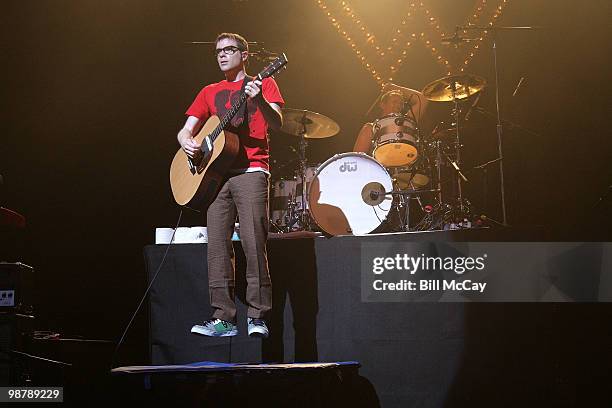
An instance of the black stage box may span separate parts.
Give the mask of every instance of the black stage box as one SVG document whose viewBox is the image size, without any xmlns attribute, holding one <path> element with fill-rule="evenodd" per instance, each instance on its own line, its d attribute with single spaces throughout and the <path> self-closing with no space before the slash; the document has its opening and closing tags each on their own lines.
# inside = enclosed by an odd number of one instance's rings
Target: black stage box
<svg viewBox="0 0 612 408">
<path fill-rule="evenodd" d="M 151 296 L 151 354 L 153 364 L 174 364 L 210 360 L 224 362 L 230 359 L 234 362 L 271 361 L 359 361 L 362 367 L 359 373 L 371 383 L 384 407 L 592 406 L 604 394 L 607 369 L 610 365 L 612 337 L 609 326 L 612 316 L 612 303 L 577 304 L 567 303 L 376 303 L 362 302 L 360 273 L 361 247 L 364 242 L 497 241 L 537 240 L 515 229 L 505 232 L 467 230 L 386 236 L 344 237 L 269 241 L 269 258 L 274 300 L 271 327 L 272 338 L 261 343 L 245 339 L 244 306 L 239 313 L 241 335 L 232 341 L 197 337 L 188 333 L 193 323 L 208 316 L 208 304 L 205 244 L 184 244 L 171 247 Z M 150 245 L 144 249 L 150 276 L 154 273 L 167 247 L 163 245 Z"/>
</svg>

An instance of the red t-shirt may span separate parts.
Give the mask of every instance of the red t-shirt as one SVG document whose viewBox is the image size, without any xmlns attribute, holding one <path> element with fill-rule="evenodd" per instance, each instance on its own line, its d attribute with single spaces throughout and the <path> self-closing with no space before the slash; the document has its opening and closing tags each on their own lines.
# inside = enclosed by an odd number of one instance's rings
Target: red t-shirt
<svg viewBox="0 0 612 408">
<path fill-rule="evenodd" d="M 238 131 L 241 147 L 232 169 L 261 168 L 269 170 L 268 124 L 264 118 L 263 114 L 254 101 L 247 99 L 248 126 L 239 126 Z M 244 80 L 233 82 L 222 81 L 208 85 L 202 89 L 186 112 L 187 116 L 194 116 L 205 122 L 212 114 L 221 117 L 231 108 L 232 103 L 238 101 Z M 275 103 L 282 107 L 284 102 L 278 86 L 273 78 L 265 78 L 262 83 L 262 92 L 265 99 L 270 103 Z"/>
</svg>

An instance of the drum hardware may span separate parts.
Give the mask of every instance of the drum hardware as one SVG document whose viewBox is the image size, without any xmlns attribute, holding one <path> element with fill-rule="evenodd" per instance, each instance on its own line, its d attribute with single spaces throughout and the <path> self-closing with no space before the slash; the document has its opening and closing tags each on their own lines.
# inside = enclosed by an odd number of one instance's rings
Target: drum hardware
<svg viewBox="0 0 612 408">
<path fill-rule="evenodd" d="M 289 180 L 282 179 L 275 181 L 272 185 L 273 192 L 270 207 L 270 225 L 278 232 L 287 232 L 291 231 L 292 225 L 290 225 L 291 220 L 294 216 L 296 204 L 295 203 L 295 193 L 297 181 L 293 180 Z"/>
<path fill-rule="evenodd" d="M 500 157 L 489 161 L 472 168 L 478 170 L 482 170 L 483 174 L 483 204 L 482 208 L 486 211 L 488 208 L 488 166 L 492 164 L 497 163 L 503 159 Z"/>
<path fill-rule="evenodd" d="M 384 201 L 386 197 L 397 197 L 399 201 L 393 200 L 394 203 L 391 208 L 391 211 L 396 211 L 399 216 L 400 223 L 396 232 L 407 232 L 411 231 L 410 226 L 410 200 L 414 197 L 418 202 L 422 211 L 426 214 L 426 218 L 431 212 L 431 206 L 424 206 L 419 198 L 421 194 L 438 192 L 437 188 L 425 190 L 421 189 L 405 189 L 385 191 L 383 185 L 377 182 L 373 182 L 365 185 L 362 191 L 362 198 L 365 203 L 373 207 L 378 205 Z M 404 209 L 403 216 L 401 210 Z"/>
<path fill-rule="evenodd" d="M 542 135 L 538 133 L 531 129 L 525 127 L 515 122 L 506 119 L 502 119 L 502 124 L 510 128 L 519 130 L 534 137 L 542 138 Z M 487 117 L 495 119 L 497 115 L 481 107 L 474 107 L 474 111 L 482 114 Z"/>
<path fill-rule="evenodd" d="M 496 128 L 497 138 L 499 163 L 500 185 L 501 196 L 502 216 L 502 223 L 507 226 L 507 217 L 505 195 L 503 159 L 503 149 L 502 142 L 503 134 L 500 104 L 499 79 L 499 73 L 497 57 L 497 35 L 498 31 L 534 30 L 540 28 L 533 26 L 476 26 L 471 24 L 466 26 L 457 26 L 455 31 L 464 30 L 487 32 L 492 32 L 492 52 L 495 77 L 495 94 L 496 108 L 497 124 Z"/>
<path fill-rule="evenodd" d="M 428 177 L 420 173 L 417 179 L 417 172 L 423 161 L 423 156 L 421 155 L 418 160 L 408 171 L 396 173 L 396 177 L 394 179 L 394 186 L 406 194 L 397 194 L 397 209 L 401 222 L 399 227 L 401 231 L 410 232 L 410 206 L 414 191 L 418 191 L 415 185 L 415 181 L 419 181 L 423 184 L 418 187 L 423 187 L 429 182 Z M 417 194 L 415 198 L 424 213 L 424 207 L 419 194 Z M 400 181 L 402 179 L 406 181 L 405 185 L 402 185 Z M 403 209 L 403 218 L 401 215 Z"/>
<path fill-rule="evenodd" d="M 308 139 L 317 139 L 331 137 L 335 135 L 339 132 L 340 128 L 338 124 L 327 116 L 314 112 L 308 110 L 284 108 L 282 109 L 283 119 L 282 131 L 299 137 L 298 148 L 298 167 L 296 173 L 297 182 L 295 196 L 300 196 L 300 202 L 295 201 L 290 204 L 291 211 L 290 219 L 286 226 L 290 231 L 297 223 L 300 230 L 310 230 L 312 226 L 307 203 L 307 194 L 308 190 L 307 181 L 307 163 L 308 163 L 306 150 L 308 145 Z"/>
<path fill-rule="evenodd" d="M 454 170 L 456 183 L 456 199 L 450 210 L 441 211 L 441 219 L 446 220 L 450 216 L 454 225 L 457 218 L 470 220 L 470 205 L 468 200 L 463 197 L 462 182 L 468 181 L 461 169 L 461 150 L 462 146 L 460 136 L 460 109 L 459 102 L 480 92 L 486 85 L 486 80 L 479 76 L 467 74 L 448 76 L 434 81 L 423 88 L 423 96 L 432 101 L 453 102 L 452 114 L 454 122 L 450 128 L 440 130 L 436 127 L 433 138 L 436 144 L 436 161 L 438 185 L 438 196 L 439 210 L 443 209 L 442 194 L 441 168 L 443 161 L 442 155 L 449 162 Z M 441 149 L 441 141 L 448 138 L 452 133 L 454 137 L 454 159 Z"/>
</svg>

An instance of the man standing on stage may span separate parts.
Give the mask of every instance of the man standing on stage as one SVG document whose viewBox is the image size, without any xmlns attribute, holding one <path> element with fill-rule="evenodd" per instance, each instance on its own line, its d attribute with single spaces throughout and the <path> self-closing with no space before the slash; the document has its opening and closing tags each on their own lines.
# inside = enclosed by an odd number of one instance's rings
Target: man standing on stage
<svg viewBox="0 0 612 408">
<path fill-rule="evenodd" d="M 213 310 L 212 318 L 192 327 L 191 332 L 208 336 L 233 336 L 237 334 L 236 318 L 234 256 L 231 239 L 237 215 L 240 226 L 240 237 L 247 261 L 246 272 L 246 300 L 248 307 L 248 332 L 250 336 L 267 337 L 269 333 L 265 320 L 272 307 L 272 289 L 269 275 L 266 249 L 269 219 L 268 215 L 269 163 L 268 128 L 279 129 L 282 124 L 281 106 L 285 103 L 274 78 L 244 82 L 246 75 L 245 68 L 249 55 L 247 42 L 242 36 L 232 33 L 222 33 L 216 39 L 215 55 L 219 67 L 225 76 L 225 80 L 208 85 L 202 89 L 186 112 L 188 119 L 177 137 L 182 148 L 190 158 L 201 148 L 193 138 L 211 115 L 223 116 L 238 99 L 242 90 L 249 96 L 244 114 L 237 114 L 231 121 L 232 131 L 238 134 L 240 141 L 239 153 L 217 196 L 207 211 L 208 244 L 207 251 L 210 302 Z"/>
</svg>

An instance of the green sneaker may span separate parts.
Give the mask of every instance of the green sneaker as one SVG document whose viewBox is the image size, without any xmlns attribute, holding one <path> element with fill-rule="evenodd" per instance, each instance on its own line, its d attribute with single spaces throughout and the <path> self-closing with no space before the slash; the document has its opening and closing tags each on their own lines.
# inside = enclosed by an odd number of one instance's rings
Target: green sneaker
<svg viewBox="0 0 612 408">
<path fill-rule="evenodd" d="M 191 332 L 207 336 L 217 337 L 236 336 L 238 332 L 236 325 L 230 322 L 224 320 L 218 319 L 211 319 L 206 321 L 201 325 L 195 325 L 191 328 Z"/>
</svg>

